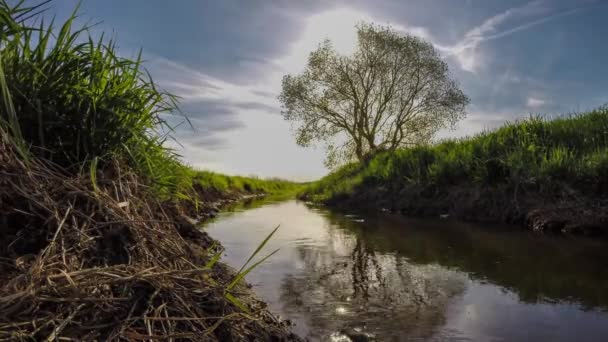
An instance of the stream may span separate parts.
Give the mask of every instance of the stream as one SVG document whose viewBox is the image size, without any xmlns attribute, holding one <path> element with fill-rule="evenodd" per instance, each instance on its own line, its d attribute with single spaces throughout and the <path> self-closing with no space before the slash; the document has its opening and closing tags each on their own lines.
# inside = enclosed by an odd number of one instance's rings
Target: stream
<svg viewBox="0 0 608 342">
<path fill-rule="evenodd" d="M 271 311 L 294 323 L 294 332 L 312 341 L 570 341 L 608 341 L 608 250 L 606 241 L 552 236 L 539 236 L 506 226 L 473 224 L 437 219 L 415 219 L 388 213 L 340 213 L 295 200 L 281 201 L 256 200 L 223 213 L 202 228 L 225 246 L 224 261 L 238 269 L 274 227 L 281 225 L 259 257 L 279 248 L 278 252 L 245 277 L 258 295 L 268 303 Z"/>
</svg>

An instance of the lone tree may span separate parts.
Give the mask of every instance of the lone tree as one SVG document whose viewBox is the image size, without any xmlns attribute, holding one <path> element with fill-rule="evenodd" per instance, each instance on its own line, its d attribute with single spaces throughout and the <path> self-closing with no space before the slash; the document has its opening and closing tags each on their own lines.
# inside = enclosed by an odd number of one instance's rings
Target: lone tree
<svg viewBox="0 0 608 342">
<path fill-rule="evenodd" d="M 329 40 L 324 41 L 317 49 L 310 54 L 307 66 L 301 74 L 284 76 L 279 100 L 282 104 L 284 118 L 292 123 L 297 143 L 302 146 L 309 146 L 316 142 L 324 143 L 328 149 L 326 164 L 331 167 L 356 158 L 361 161 L 378 152 L 429 142 L 436 132 L 442 128 L 451 127 L 465 116 L 465 107 L 470 101 L 450 76 L 448 67 L 431 44 L 418 37 L 400 34 L 388 27 L 360 23 L 357 27 L 358 37 L 358 47 L 352 55 L 346 56 L 337 53 Z"/>
</svg>

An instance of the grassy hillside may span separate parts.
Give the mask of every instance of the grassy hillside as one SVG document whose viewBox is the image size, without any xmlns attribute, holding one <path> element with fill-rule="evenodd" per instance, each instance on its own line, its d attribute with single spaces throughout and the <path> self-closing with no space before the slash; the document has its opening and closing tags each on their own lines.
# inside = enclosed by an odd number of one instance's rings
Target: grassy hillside
<svg viewBox="0 0 608 342">
<path fill-rule="evenodd" d="M 604 206 L 608 196 L 608 109 L 601 108 L 591 112 L 549 120 L 536 117 L 508 124 L 494 131 L 482 133 L 473 137 L 443 142 L 435 145 L 405 149 L 378 155 L 365 164 L 354 163 L 345 166 L 316 182 L 306 189 L 303 196 L 312 200 L 337 204 L 355 204 L 386 208 L 407 213 L 436 215 L 447 214 L 466 218 L 523 222 L 536 209 L 570 210 L 574 208 L 596 208 Z M 562 222 L 561 229 L 568 222 Z"/>
</svg>

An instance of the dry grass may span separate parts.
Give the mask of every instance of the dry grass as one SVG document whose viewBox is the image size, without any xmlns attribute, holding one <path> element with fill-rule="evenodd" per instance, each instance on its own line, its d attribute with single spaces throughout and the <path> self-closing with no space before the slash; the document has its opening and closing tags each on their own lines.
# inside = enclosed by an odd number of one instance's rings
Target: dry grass
<svg viewBox="0 0 608 342">
<path fill-rule="evenodd" d="M 16 156 L 11 146 L 3 140 L 0 144 L 0 272 L 0 340 L 52 341 L 59 340 L 226 340 L 288 338 L 285 328 L 264 310 L 261 303 L 249 295 L 243 285 L 233 291 L 247 307 L 250 313 L 245 313 L 225 299 L 225 287 L 234 277 L 234 272 L 214 262 L 215 246 L 207 235 L 186 222 L 176 223 L 172 218 L 180 215 L 176 207 L 162 206 L 134 174 L 115 165 L 103 174 L 97 174 L 95 187 L 90 177 L 71 176 L 49 163 L 36 159 L 25 162 Z"/>
</svg>

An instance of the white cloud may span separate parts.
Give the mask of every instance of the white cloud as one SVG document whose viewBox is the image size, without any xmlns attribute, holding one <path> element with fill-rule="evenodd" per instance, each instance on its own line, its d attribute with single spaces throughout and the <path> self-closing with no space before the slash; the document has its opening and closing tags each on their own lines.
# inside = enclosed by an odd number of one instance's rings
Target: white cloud
<svg viewBox="0 0 608 342">
<path fill-rule="evenodd" d="M 154 74 L 157 81 L 160 85 L 181 98 L 180 102 L 185 103 L 207 101 L 219 101 L 229 105 L 236 105 L 256 103 L 270 107 L 276 107 L 278 112 L 277 101 L 264 95 L 265 91 L 275 90 L 263 82 L 244 85 L 230 82 L 214 77 L 197 70 L 161 57 L 153 57 L 147 65 L 149 68 L 154 70 Z"/>
<path fill-rule="evenodd" d="M 345 7 L 340 8 L 336 8 L 313 15 L 305 20 L 304 28 L 299 38 L 291 44 L 289 52 L 285 55 L 278 58 L 273 62 L 274 65 L 279 66 L 280 70 L 272 77 L 277 85 L 280 86 L 280 80 L 285 73 L 297 73 L 305 67 L 310 52 L 316 49 L 321 42 L 325 39 L 329 39 L 332 43 L 334 47 L 339 53 L 347 55 L 353 53 L 357 46 L 357 38 L 356 25 L 361 22 L 372 22 L 378 24 L 388 24 L 395 30 L 429 39 L 431 38 L 430 34 L 427 29 L 423 27 L 409 26 L 405 24 L 393 24 L 381 18 L 373 17 L 368 13 L 351 8 Z"/>
<path fill-rule="evenodd" d="M 541 108 L 542 107 L 547 103 L 545 100 L 533 97 L 529 97 L 527 100 L 526 104 L 528 108 L 535 109 Z"/>
</svg>

